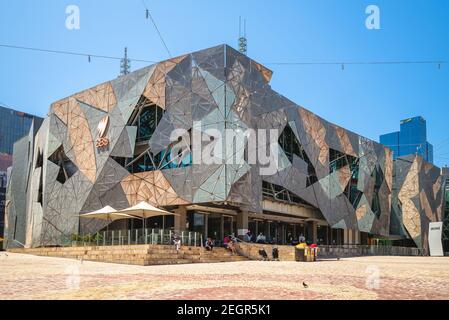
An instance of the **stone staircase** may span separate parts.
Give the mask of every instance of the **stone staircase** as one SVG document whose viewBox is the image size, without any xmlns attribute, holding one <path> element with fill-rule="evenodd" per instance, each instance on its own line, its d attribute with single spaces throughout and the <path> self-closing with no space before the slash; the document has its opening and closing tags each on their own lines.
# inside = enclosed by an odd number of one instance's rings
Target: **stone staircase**
<svg viewBox="0 0 449 320">
<path fill-rule="evenodd" d="M 211 252 L 207 251 L 203 248 L 199 247 L 185 247 L 184 245 L 178 253 L 173 246 L 153 245 L 132 245 L 130 246 L 101 246 L 67 247 L 16 249 L 10 249 L 9 252 L 15 253 L 30 254 L 40 256 L 56 257 L 90 261 L 123 264 L 146 266 L 153 265 L 166 265 L 196 263 L 209 263 L 228 262 L 244 261 L 249 260 L 242 256 L 232 254 L 224 248 L 216 248 Z"/>
</svg>

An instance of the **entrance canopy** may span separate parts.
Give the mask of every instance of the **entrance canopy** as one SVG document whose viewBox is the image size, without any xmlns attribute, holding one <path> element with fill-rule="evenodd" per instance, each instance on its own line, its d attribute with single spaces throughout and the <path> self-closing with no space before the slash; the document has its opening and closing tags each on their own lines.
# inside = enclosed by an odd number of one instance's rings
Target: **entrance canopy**
<svg viewBox="0 0 449 320">
<path fill-rule="evenodd" d="M 173 213 L 155 207 L 148 203 L 144 201 L 132 207 L 119 211 L 121 213 L 128 215 L 145 219 L 158 216 L 166 216 L 170 215 L 179 216 L 178 214 Z"/>
<path fill-rule="evenodd" d="M 132 216 L 124 213 L 119 212 L 113 208 L 109 206 L 107 206 L 99 210 L 93 212 L 80 215 L 80 217 L 84 218 L 97 219 L 114 221 L 116 220 L 131 219 L 136 218 Z"/>
</svg>

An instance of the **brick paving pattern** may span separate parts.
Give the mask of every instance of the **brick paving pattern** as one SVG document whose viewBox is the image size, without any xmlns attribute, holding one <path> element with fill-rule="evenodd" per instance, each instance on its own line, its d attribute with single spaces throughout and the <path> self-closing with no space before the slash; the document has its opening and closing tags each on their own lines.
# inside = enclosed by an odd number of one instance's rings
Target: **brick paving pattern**
<svg viewBox="0 0 449 320">
<path fill-rule="evenodd" d="M 449 258 L 407 257 L 365 257 L 336 260 L 323 260 L 315 263 L 246 261 L 242 262 L 207 264 L 197 264 L 143 267 L 92 262 L 0 252 L 0 299 L 185 299 L 189 300 L 202 299 L 307 299 L 335 299 L 339 300 L 352 299 L 449 299 Z M 303 287 L 302 282 L 308 283 L 308 288 Z"/>
</svg>

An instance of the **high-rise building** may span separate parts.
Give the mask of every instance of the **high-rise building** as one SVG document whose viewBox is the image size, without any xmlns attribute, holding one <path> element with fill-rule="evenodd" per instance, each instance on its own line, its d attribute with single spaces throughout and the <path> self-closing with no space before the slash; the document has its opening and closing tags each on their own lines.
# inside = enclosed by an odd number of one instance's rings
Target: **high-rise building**
<svg viewBox="0 0 449 320">
<path fill-rule="evenodd" d="M 33 120 L 35 121 L 35 128 L 40 126 L 43 120 L 42 118 L 38 117 L 22 112 L 0 106 L 0 236 L 3 236 L 4 222 L 4 215 L 5 199 L 7 180 L 7 168 L 12 165 L 12 156 L 14 143 L 29 133 Z"/>
<path fill-rule="evenodd" d="M 426 121 L 423 117 L 419 116 L 417 117 L 409 118 L 401 121 L 400 127 L 400 131 L 385 134 L 380 136 L 380 143 L 388 147 L 393 150 L 394 160 L 398 157 L 404 156 L 412 154 L 417 154 L 423 157 L 428 162 L 433 163 L 433 146 L 427 140 L 427 134 Z"/>
</svg>

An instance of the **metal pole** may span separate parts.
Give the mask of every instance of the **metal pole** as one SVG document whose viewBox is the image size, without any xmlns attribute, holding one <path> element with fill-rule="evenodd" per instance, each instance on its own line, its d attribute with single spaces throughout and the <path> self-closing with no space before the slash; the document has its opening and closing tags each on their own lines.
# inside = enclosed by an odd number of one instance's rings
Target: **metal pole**
<svg viewBox="0 0 449 320">
<path fill-rule="evenodd" d="M 131 230 L 128 230 L 128 245 L 130 245 L 131 239 Z"/>
<path fill-rule="evenodd" d="M 152 245 L 154 245 L 154 229 L 152 229 Z"/>
<path fill-rule="evenodd" d="M 195 231 L 194 236 L 194 245 L 196 248 L 197 244 L 197 234 Z"/>
<path fill-rule="evenodd" d="M 113 241 L 111 243 L 113 247 L 114 245 L 114 231 L 113 229 L 112 234 L 111 239 L 112 237 L 111 241 Z"/>
<path fill-rule="evenodd" d="M 185 243 L 184 238 L 184 231 L 182 231 L 181 234 L 181 240 L 183 244 Z"/>
<path fill-rule="evenodd" d="M 190 247 L 191 245 L 191 232 L 189 232 L 188 241 Z"/>
<path fill-rule="evenodd" d="M 138 229 L 136 229 L 136 233 L 135 231 L 136 234 L 135 243 L 137 246 L 138 242 Z"/>
<path fill-rule="evenodd" d="M 106 233 L 107 232 L 103 231 L 103 246 L 107 245 L 106 244 Z"/>
<path fill-rule="evenodd" d="M 142 236 L 144 236 L 144 230 L 146 227 L 146 218 L 143 218 L 143 225 L 142 232 Z"/>
<path fill-rule="evenodd" d="M 97 248 L 99 245 L 99 234 L 97 231 L 96 237 L 97 243 Z"/>
<path fill-rule="evenodd" d="M 145 246 L 147 243 L 148 233 L 148 229 L 145 228 Z"/>
<path fill-rule="evenodd" d="M 160 231 L 161 239 L 161 245 L 163 245 L 163 231 L 165 230 L 161 229 Z"/>
<path fill-rule="evenodd" d="M 120 229 L 119 232 L 119 245 L 122 245 L 121 231 Z"/>
</svg>

